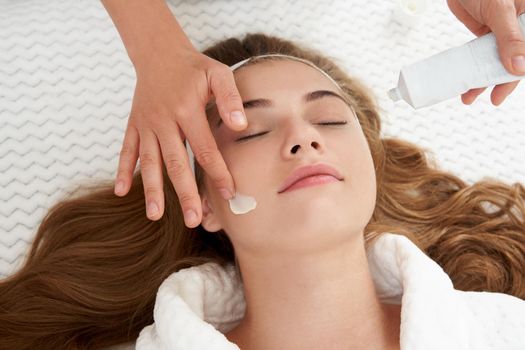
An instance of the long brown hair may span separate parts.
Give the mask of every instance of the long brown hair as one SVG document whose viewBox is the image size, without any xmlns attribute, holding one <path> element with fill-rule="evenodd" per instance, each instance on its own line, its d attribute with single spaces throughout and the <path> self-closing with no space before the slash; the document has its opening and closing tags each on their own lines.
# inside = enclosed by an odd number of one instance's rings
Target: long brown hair
<svg viewBox="0 0 525 350">
<path fill-rule="evenodd" d="M 165 202 L 165 213 L 159 221 L 150 221 L 145 214 L 144 189 L 140 172 L 135 173 L 129 194 L 122 198 L 113 194 L 113 181 L 106 181 L 94 186 L 87 186 L 52 207 L 40 225 L 24 266 L 16 273 L 0 282 L 0 349 L 94 349 L 135 340 L 142 329 L 153 322 L 153 310 L 157 289 L 165 278 L 180 269 L 213 261 L 222 265 L 236 263 L 233 247 L 225 232 L 208 233 L 200 226 L 192 230 L 185 227 L 177 195 L 163 166 Z M 456 289 L 468 291 L 489 291 L 506 293 L 525 299 L 525 195 L 523 186 L 517 183 L 511 186 L 495 180 L 485 180 L 470 186 L 454 175 L 441 171 L 427 157 L 425 150 L 404 140 L 380 138 L 381 124 L 377 106 L 365 87 L 336 66 L 333 61 L 319 53 L 283 39 L 263 34 L 248 34 L 241 40 L 234 38 L 221 41 L 203 53 L 229 66 L 251 56 L 272 53 L 286 54 L 309 60 L 325 71 L 340 84 L 356 111 L 373 156 L 377 185 L 377 202 L 372 218 L 364 231 L 367 246 L 384 232 L 404 234 L 440 265 L 450 276 Z M 198 186 L 202 190 L 203 170 L 195 163 Z"/>
</svg>

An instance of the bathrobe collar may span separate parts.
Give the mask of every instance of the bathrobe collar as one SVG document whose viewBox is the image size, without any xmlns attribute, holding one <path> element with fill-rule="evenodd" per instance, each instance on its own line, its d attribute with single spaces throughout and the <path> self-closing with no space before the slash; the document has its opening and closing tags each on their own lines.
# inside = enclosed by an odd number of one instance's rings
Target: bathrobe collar
<svg viewBox="0 0 525 350">
<path fill-rule="evenodd" d="M 465 309 L 449 277 L 437 263 L 430 258 L 405 236 L 385 232 L 367 249 L 367 256 L 372 277 L 380 300 L 386 303 L 401 304 L 400 346 L 402 350 L 415 349 L 468 349 L 468 330 L 463 316 Z M 245 304 L 242 286 L 233 265 L 222 267 L 214 262 L 201 265 L 180 270 L 167 278 L 159 288 L 154 309 L 154 317 L 155 323 L 143 329 L 136 343 L 136 349 L 225 350 L 239 350 L 238 346 L 228 341 L 224 334 L 235 327 L 244 316 Z"/>
</svg>

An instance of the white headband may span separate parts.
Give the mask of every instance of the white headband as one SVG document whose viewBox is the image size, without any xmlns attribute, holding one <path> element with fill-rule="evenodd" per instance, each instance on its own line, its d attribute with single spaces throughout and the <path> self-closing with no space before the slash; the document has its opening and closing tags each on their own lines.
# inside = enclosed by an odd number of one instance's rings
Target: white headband
<svg viewBox="0 0 525 350">
<path fill-rule="evenodd" d="M 339 84 L 329 75 L 323 70 L 313 63 L 311 61 L 293 56 L 282 54 L 265 54 L 263 55 L 253 56 L 239 62 L 229 67 L 233 71 L 234 71 L 244 65 L 248 62 L 252 60 L 257 58 L 274 57 L 279 57 L 298 61 L 306 64 L 316 69 L 324 75 L 331 81 L 341 90 L 342 90 Z"/>
<path fill-rule="evenodd" d="M 260 58 L 273 57 L 277 57 L 289 59 L 301 62 L 306 64 L 316 69 L 329 79 L 332 83 L 338 87 L 338 89 L 342 91 L 342 89 L 338 83 L 329 75 L 315 64 L 308 60 L 289 55 L 281 54 L 262 54 L 264 55 L 253 56 L 243 60 L 234 64 L 229 67 L 232 71 L 232 72 L 238 69 L 247 63 L 254 59 Z M 189 159 L 193 174 L 195 175 L 194 155 L 190 146 L 187 140 L 185 140 L 185 144 L 188 152 Z M 205 109 L 209 109 L 209 108 L 214 105 L 210 105 Z"/>
</svg>

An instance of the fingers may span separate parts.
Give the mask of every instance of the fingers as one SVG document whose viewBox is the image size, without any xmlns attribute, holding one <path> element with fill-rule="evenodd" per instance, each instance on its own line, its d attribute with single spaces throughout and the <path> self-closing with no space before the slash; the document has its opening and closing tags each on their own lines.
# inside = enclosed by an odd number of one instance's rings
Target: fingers
<svg viewBox="0 0 525 350">
<path fill-rule="evenodd" d="M 219 151 L 216 143 L 211 131 L 203 110 L 201 110 L 202 116 L 197 116 L 193 118 L 185 118 L 180 121 L 180 126 L 186 136 L 194 155 L 195 159 L 200 165 L 211 179 L 214 184 L 219 190 L 224 199 L 231 199 L 235 193 L 234 181 L 228 170 L 225 162 Z M 191 171 L 188 166 L 188 170 L 191 174 Z"/>
<path fill-rule="evenodd" d="M 156 136 L 151 129 L 143 129 L 140 133 L 140 145 L 139 149 L 140 165 L 145 196 L 147 215 L 151 220 L 157 220 L 162 217 L 164 206 L 163 181 L 161 155 Z"/>
<path fill-rule="evenodd" d="M 516 81 L 498 85 L 494 87 L 491 93 L 491 101 L 494 105 L 498 106 L 512 93 L 519 83 L 521 81 Z M 486 88 L 475 88 L 477 89 L 472 89 L 461 95 L 462 102 L 468 105 L 472 104 L 479 95 L 484 92 Z"/>
<path fill-rule="evenodd" d="M 475 88 L 477 89 L 472 89 L 461 95 L 462 102 L 465 104 L 469 105 L 473 103 L 474 101 L 486 88 Z"/>
<path fill-rule="evenodd" d="M 200 225 L 202 214 L 201 202 L 195 178 L 190 168 L 188 155 L 179 131 L 175 132 L 166 130 L 158 134 L 162 153 L 168 175 L 174 187 L 180 202 L 186 226 L 191 228 Z M 176 130 L 179 127 L 175 126 Z"/>
<path fill-rule="evenodd" d="M 128 124 L 120 154 L 117 175 L 116 179 L 115 194 L 119 196 L 125 196 L 129 190 L 132 181 L 133 173 L 135 169 L 139 153 L 138 149 L 139 141 L 139 134 L 135 127 Z"/>
<path fill-rule="evenodd" d="M 491 94 L 491 100 L 493 104 L 497 106 L 501 104 L 509 94 L 511 94 L 516 87 L 519 83 L 519 81 L 514 81 L 516 82 L 511 82 L 495 86 Z"/>
<path fill-rule="evenodd" d="M 215 102 L 221 118 L 228 127 L 234 130 L 244 130 L 247 126 L 247 121 L 244 112 L 243 104 L 234 79 L 233 73 L 228 67 L 220 66 L 217 68 L 213 68 L 209 70 L 209 75 L 208 79 L 209 85 L 215 98 Z"/>
<path fill-rule="evenodd" d="M 458 19 L 461 22 L 474 34 L 477 36 L 480 36 L 488 33 L 491 30 L 487 26 L 481 23 L 472 15 L 468 11 L 464 6 L 464 5 L 457 0 L 447 0 L 447 3 L 451 11 Z"/>
<path fill-rule="evenodd" d="M 516 9 L 514 5 L 514 1 L 490 1 L 486 11 L 487 15 L 486 24 L 490 27 L 496 38 L 499 54 L 502 62 L 505 67 L 510 73 L 518 75 L 525 74 L 525 39 L 521 32 L 517 17 Z"/>
</svg>

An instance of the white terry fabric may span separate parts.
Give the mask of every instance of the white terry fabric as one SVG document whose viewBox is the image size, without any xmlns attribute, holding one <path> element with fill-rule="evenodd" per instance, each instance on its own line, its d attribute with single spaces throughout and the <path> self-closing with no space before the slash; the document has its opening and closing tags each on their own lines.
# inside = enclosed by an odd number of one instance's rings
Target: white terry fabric
<svg viewBox="0 0 525 350">
<path fill-rule="evenodd" d="M 465 292 L 454 289 L 450 278 L 436 262 L 431 259 L 406 237 L 390 233 L 386 233 L 370 246 L 367 252 L 370 270 L 379 296 L 383 302 L 402 304 L 400 338 L 401 350 L 465 349 L 488 350 L 525 350 L 525 301 L 507 294 L 486 292 Z M 154 323 L 142 329 L 136 344 L 136 350 L 165 350 L 169 349 L 186 350 L 239 350 L 238 346 L 228 341 L 224 334 L 236 326 L 244 314 L 245 306 L 242 285 L 232 264 L 225 269 L 214 262 L 180 270 L 167 278 L 159 288 L 154 309 Z"/>
</svg>

